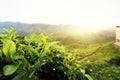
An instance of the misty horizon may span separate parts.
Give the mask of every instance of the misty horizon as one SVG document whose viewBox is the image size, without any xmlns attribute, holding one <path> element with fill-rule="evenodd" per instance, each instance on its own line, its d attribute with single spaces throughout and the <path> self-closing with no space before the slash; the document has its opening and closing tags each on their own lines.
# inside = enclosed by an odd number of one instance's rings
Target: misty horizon
<svg viewBox="0 0 120 80">
<path fill-rule="evenodd" d="M 41 23 L 45 24 L 58 25 L 68 25 L 68 24 L 72 25 L 76 25 L 86 27 L 86 29 L 91 29 L 91 31 L 95 31 L 100 30 L 106 28 L 110 29 L 108 28 L 114 27 L 118 25 L 120 25 L 120 18 L 119 13 L 120 15 L 120 9 L 119 0 L 83 0 L 45 0 L 44 1 L 38 0 L 19 0 L 21 1 L 12 0 L 8 1 L 4 0 L 0 2 L 0 9 L 3 11 L 0 11 L 1 15 L 0 16 L 0 22 L 10 21 L 15 22 L 21 22 L 31 24 L 36 24 Z"/>
</svg>

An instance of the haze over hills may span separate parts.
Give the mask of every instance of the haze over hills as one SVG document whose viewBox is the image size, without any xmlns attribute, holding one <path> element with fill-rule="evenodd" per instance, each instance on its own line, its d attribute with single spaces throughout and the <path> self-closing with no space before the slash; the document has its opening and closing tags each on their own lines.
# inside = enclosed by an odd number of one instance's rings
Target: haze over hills
<svg viewBox="0 0 120 80">
<path fill-rule="evenodd" d="M 36 32 L 40 31 L 44 29 L 47 29 L 49 25 L 50 26 L 52 25 L 42 24 L 30 24 L 17 22 L 0 22 L 0 32 L 2 33 L 3 32 L 3 28 L 5 28 L 9 29 L 10 27 L 14 27 L 18 33 L 20 33 L 24 34 L 25 32 L 25 34 L 33 32 L 33 33 Z"/>
<path fill-rule="evenodd" d="M 0 22 L 0 33 L 3 33 L 3 28 L 5 28 L 9 29 L 10 27 L 14 27 L 17 31 L 19 33 L 23 33 L 21 34 L 25 33 L 23 34 L 32 33 L 37 33 L 42 32 L 47 33 L 51 33 L 55 32 L 60 33 L 66 33 L 64 34 L 73 32 L 82 33 L 86 32 L 85 28 L 81 27 L 79 27 L 79 31 L 78 32 L 78 27 L 74 25 L 57 25 L 45 24 L 39 23 L 41 24 L 31 24 L 16 22 Z"/>
<path fill-rule="evenodd" d="M 45 24 L 41 23 L 35 24 L 31 24 L 16 22 L 0 22 L 0 33 L 3 33 L 4 32 L 3 29 L 4 28 L 10 29 L 8 28 L 13 27 L 16 29 L 17 33 L 24 35 L 30 34 L 33 33 L 43 33 L 51 35 L 55 34 L 60 35 L 58 34 L 62 35 L 60 34 L 65 35 L 63 34 L 67 35 L 65 34 L 70 35 L 78 35 L 91 33 L 89 29 L 87 28 L 74 25 L 64 25 L 60 24 L 62 25 L 57 25 Z M 104 33 L 108 33 L 109 35 L 113 35 L 115 32 L 115 30 L 111 28 L 110 29 L 106 29 L 101 32 Z"/>
</svg>

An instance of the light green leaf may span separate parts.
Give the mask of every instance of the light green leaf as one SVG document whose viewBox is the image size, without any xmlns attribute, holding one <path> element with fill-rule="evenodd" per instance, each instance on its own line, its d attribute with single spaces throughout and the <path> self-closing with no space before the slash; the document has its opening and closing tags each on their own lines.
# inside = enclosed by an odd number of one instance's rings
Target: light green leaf
<svg viewBox="0 0 120 80">
<path fill-rule="evenodd" d="M 88 80 L 93 80 L 91 76 L 87 74 L 84 75 L 86 76 Z"/>
<path fill-rule="evenodd" d="M 29 48 L 30 51 L 34 54 L 39 57 L 41 55 L 33 48 Z"/>
<path fill-rule="evenodd" d="M 46 42 L 47 36 L 45 36 L 42 34 L 41 33 L 41 37 L 44 45 L 45 43 L 46 45 Z"/>
<path fill-rule="evenodd" d="M 1 38 L 6 36 L 6 34 L 0 34 L 0 36 Z"/>
<path fill-rule="evenodd" d="M 84 74 L 85 74 L 85 70 L 81 69 L 80 71 Z"/>
<path fill-rule="evenodd" d="M 9 30 L 5 28 L 3 28 L 4 32 L 9 33 Z"/>
<path fill-rule="evenodd" d="M 14 66 L 16 65 L 8 65 L 4 66 L 3 70 L 4 74 L 4 75 L 8 76 L 6 75 L 12 75 L 19 67 L 19 63 L 18 65 Z"/>
<path fill-rule="evenodd" d="M 16 45 L 13 41 L 9 40 L 7 41 L 3 44 L 3 51 L 5 56 L 9 57 L 13 57 L 16 52 Z"/>
</svg>

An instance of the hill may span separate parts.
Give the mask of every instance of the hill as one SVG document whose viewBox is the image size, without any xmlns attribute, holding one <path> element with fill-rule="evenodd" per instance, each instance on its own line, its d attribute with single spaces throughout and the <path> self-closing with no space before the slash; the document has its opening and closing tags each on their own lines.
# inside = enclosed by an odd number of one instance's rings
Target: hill
<svg viewBox="0 0 120 80">
<path fill-rule="evenodd" d="M 30 24 L 18 22 L 0 22 L 0 33 L 3 33 L 3 28 L 7 28 L 8 30 L 11 26 L 14 27 L 17 31 L 17 32 L 22 34 L 37 33 L 41 33 L 41 32 L 49 34 L 60 34 L 75 35 L 79 35 L 87 33 L 87 34 L 92 32 L 89 30 L 90 28 L 82 26 L 74 25 L 67 24 L 65 25 L 62 24 L 58 25 L 46 24 L 42 23 Z M 111 29 L 107 29 L 107 32 L 109 30 L 112 34 L 114 30 L 112 27 Z M 105 31 L 103 32 L 106 32 L 106 28 Z"/>
<path fill-rule="evenodd" d="M 10 27 L 14 27 L 16 30 L 18 34 L 24 35 L 28 35 L 34 33 L 43 33 L 51 37 L 51 39 L 58 40 L 56 41 L 60 41 L 64 44 L 66 44 L 67 42 L 67 44 L 71 41 L 72 43 L 77 42 L 75 43 L 88 42 L 98 42 L 108 40 L 112 40 L 110 39 L 114 40 L 115 36 L 115 30 L 112 28 L 103 30 L 96 33 L 94 32 L 90 32 L 89 29 L 85 28 L 86 27 L 82 27 L 75 25 L 57 25 L 45 24 L 41 23 L 35 24 L 31 24 L 16 22 L 0 22 L 0 33 L 3 33 L 3 28 L 4 28 L 10 29 Z"/>
</svg>

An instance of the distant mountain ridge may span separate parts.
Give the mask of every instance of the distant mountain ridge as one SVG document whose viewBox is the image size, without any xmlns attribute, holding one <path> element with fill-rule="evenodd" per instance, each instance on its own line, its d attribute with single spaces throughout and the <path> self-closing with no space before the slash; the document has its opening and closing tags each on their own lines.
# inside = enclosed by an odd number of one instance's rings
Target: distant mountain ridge
<svg viewBox="0 0 120 80">
<path fill-rule="evenodd" d="M 40 23 L 42 24 L 31 24 L 16 22 L 0 22 L 0 33 L 3 33 L 4 32 L 3 29 L 4 28 L 10 29 L 10 27 L 14 27 L 18 33 L 23 33 L 21 34 L 34 32 L 39 32 L 49 28 L 55 27 L 55 25 L 44 24 Z"/>
<path fill-rule="evenodd" d="M 41 23 L 37 24 L 31 24 L 16 22 L 0 22 L 0 33 L 3 33 L 4 32 L 3 29 L 4 28 L 10 29 L 10 27 L 14 27 L 18 33 L 23 34 L 38 33 L 40 33 L 43 32 L 41 33 L 54 34 L 52 33 L 57 34 L 55 33 L 60 34 L 72 34 L 69 32 L 73 32 L 71 31 L 76 28 L 74 25 L 59 25 L 45 24 Z M 82 26 L 80 32 L 84 31 L 83 30 Z"/>
<path fill-rule="evenodd" d="M 3 32 L 3 28 L 5 28 L 10 29 L 8 28 L 13 27 L 18 31 L 19 31 L 24 28 L 25 28 L 25 25 L 27 28 L 28 24 L 16 22 L 0 22 L 0 33 Z"/>
<path fill-rule="evenodd" d="M 4 32 L 3 29 L 4 28 L 10 29 L 10 27 L 14 27 L 16 29 L 17 33 L 24 35 L 27 35 L 33 33 L 44 33 L 48 35 L 58 35 L 56 36 L 70 35 L 70 36 L 73 35 L 83 34 L 85 35 L 87 31 L 89 34 L 89 29 L 87 29 L 87 28 L 74 25 L 56 25 L 48 24 L 40 23 L 34 24 L 30 24 L 18 22 L 0 22 L 0 33 L 3 33 Z M 109 35 L 114 35 L 115 31 L 112 29 L 106 29 L 105 31 L 101 31 L 99 32 L 105 33 Z"/>
</svg>

